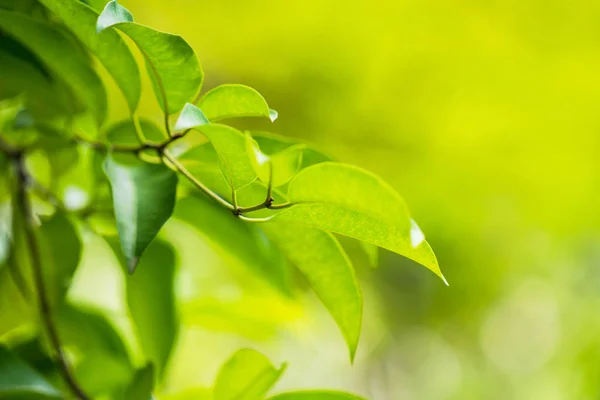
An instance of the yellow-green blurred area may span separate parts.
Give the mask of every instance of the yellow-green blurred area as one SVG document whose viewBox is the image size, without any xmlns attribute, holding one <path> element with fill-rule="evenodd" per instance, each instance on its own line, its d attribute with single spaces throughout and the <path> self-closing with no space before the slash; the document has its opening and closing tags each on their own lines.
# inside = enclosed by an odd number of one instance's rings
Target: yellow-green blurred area
<svg viewBox="0 0 600 400">
<path fill-rule="evenodd" d="M 308 140 L 338 159 L 376 172 L 402 194 L 437 255 L 450 286 L 446 288 L 432 273 L 393 254 L 381 251 L 380 267 L 372 270 L 354 242 L 347 242 L 358 269 L 365 298 L 363 333 L 354 365 L 350 366 L 341 333 L 315 297 L 309 294 L 296 300 L 284 299 L 210 246 L 210 242 L 181 221 L 171 221 L 163 232 L 179 249 L 178 293 L 184 325 L 165 386 L 166 392 L 211 385 L 217 368 L 234 350 L 246 346 L 261 350 L 275 362 L 290 362 L 278 389 L 322 387 L 356 392 L 374 400 L 447 399 L 594 399 L 600 396 L 600 345 L 599 200 L 600 3 L 582 0 L 560 1 L 271 1 L 122 0 L 139 22 L 183 36 L 195 48 L 205 71 L 205 90 L 222 83 L 243 83 L 258 89 L 281 117 L 273 124 L 252 121 L 242 124 Z M 126 315 L 119 315 L 122 283 L 118 267 L 111 268 L 108 249 L 101 241 L 87 249 L 71 297 L 109 309 L 127 331 Z M 160 120 L 160 114 L 148 86 L 140 114 Z M 125 103 L 113 89 L 111 118 L 127 116 Z"/>
</svg>

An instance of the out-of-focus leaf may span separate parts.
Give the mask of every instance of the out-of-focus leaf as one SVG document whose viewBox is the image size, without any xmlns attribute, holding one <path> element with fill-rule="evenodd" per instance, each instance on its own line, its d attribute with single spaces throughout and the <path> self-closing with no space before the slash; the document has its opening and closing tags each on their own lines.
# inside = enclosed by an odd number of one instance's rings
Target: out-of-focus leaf
<svg viewBox="0 0 600 400">
<path fill-rule="evenodd" d="M 130 386 L 127 388 L 125 398 L 128 400 L 150 400 L 152 396 L 152 392 L 154 385 L 154 369 L 152 365 L 148 364 L 143 368 L 138 370 L 135 374 Z"/>
<path fill-rule="evenodd" d="M 101 62 L 112 76 L 123 93 L 132 113 L 137 107 L 141 93 L 141 84 L 140 73 L 133 55 L 122 38 L 113 30 L 107 30 L 96 34 L 96 22 L 99 14 L 91 8 L 78 1 L 68 0 L 41 0 L 42 4 L 55 14 Z"/>
<path fill-rule="evenodd" d="M 112 154 L 107 157 L 105 165 L 105 171 L 111 182 L 115 212 L 122 249 L 130 272 L 134 271 L 141 255 L 149 244 L 156 236 L 163 225 L 172 214 L 175 203 L 177 180 L 176 174 L 167 167 L 161 164 L 151 164 L 143 162 L 132 155 L 120 155 Z"/>
<path fill-rule="evenodd" d="M 275 223 L 268 223 L 260 226 L 268 236 L 277 244 L 304 275 L 319 298 L 331 314 L 341 331 L 348 346 L 351 360 L 354 358 L 360 334 L 362 321 L 362 295 L 350 260 L 336 238 L 332 234 L 306 226 Z"/>
<path fill-rule="evenodd" d="M 382 247 L 411 259 L 428 268 L 446 282 L 440 270 L 435 256 L 420 230 L 411 219 L 404 201 L 396 192 L 378 177 L 360 168 L 340 163 L 327 162 L 314 165 L 303 170 L 290 182 L 288 195 L 290 202 L 298 204 L 284 211 L 276 217 L 281 221 L 287 221 L 301 223 L 328 231 L 344 235 Z"/>
<path fill-rule="evenodd" d="M 347 393 L 336 391 L 322 390 L 318 390 L 312 391 L 306 390 L 308 391 L 303 391 L 291 392 L 279 394 L 269 398 L 268 400 L 366 400 L 363 397 Z"/>
<path fill-rule="evenodd" d="M 0 346 L 0 398 L 22 398 L 26 397 L 42 399 L 61 398 L 64 396 L 54 387 L 40 374 L 15 356 L 4 346 Z"/>
<path fill-rule="evenodd" d="M 185 104 L 193 99 L 200 90 L 203 79 L 203 73 L 197 57 L 193 50 L 183 38 L 177 35 L 160 32 L 146 26 L 135 23 L 131 14 L 114 0 L 108 3 L 98 19 L 97 24 L 97 31 L 100 32 L 109 27 L 117 28 L 129 36 L 141 51 L 150 67 L 152 81 L 155 93 L 159 103 L 166 114 L 172 114 L 180 111 Z"/>
<path fill-rule="evenodd" d="M 22 292 L 17 286 L 14 281 L 13 276 L 10 270 L 10 264 L 11 260 L 9 260 L 9 268 L 4 268 L 0 268 L 0 315 L 3 315 L 0 319 L 0 336 L 1 336 L 15 329 L 21 329 L 35 322 L 37 313 L 32 304 L 23 297 Z"/>
<path fill-rule="evenodd" d="M 277 153 L 270 155 L 263 153 L 258 144 L 250 135 L 246 135 L 246 140 L 247 150 L 253 166 L 258 176 L 263 182 L 267 183 L 271 182 L 274 187 L 282 186 L 295 176 L 301 166 L 302 162 L 303 151 L 305 146 L 300 144 L 289 147 Z"/>
<path fill-rule="evenodd" d="M 222 367 L 218 374 L 213 391 L 214 400 L 256 400 L 264 398 L 269 389 L 276 383 L 282 373 L 285 369 L 286 365 L 284 364 L 277 370 L 264 355 L 252 349 L 241 349 L 234 354 Z"/>
<path fill-rule="evenodd" d="M 108 128 L 105 134 L 108 141 L 113 144 L 128 145 L 140 145 L 140 142 L 136 133 L 136 129 L 133 122 L 130 120 L 125 120 L 117 123 Z M 166 133 L 161 130 L 153 121 L 143 118 L 139 118 L 139 125 L 145 138 L 149 141 L 155 143 L 163 142 L 167 137 Z"/>
<path fill-rule="evenodd" d="M 244 85 L 236 84 L 225 84 L 212 89 L 205 94 L 199 101 L 198 106 L 210 121 L 215 122 L 224 119 L 240 117 L 263 117 L 270 118 L 270 110 L 265 99 L 259 92 L 252 88 Z"/>
<path fill-rule="evenodd" d="M 198 230 L 215 249 L 226 259 L 243 266 L 265 278 L 271 284 L 285 294 L 289 294 L 289 272 L 287 263 L 284 257 L 277 247 L 272 243 L 257 226 L 248 224 L 232 217 L 231 212 L 215 204 L 210 199 L 191 196 L 179 201 L 175 209 L 174 216 L 191 225 Z"/>
<path fill-rule="evenodd" d="M 371 267 L 375 268 L 378 266 L 379 260 L 379 247 L 366 242 L 360 242 L 360 245 L 367 257 L 370 265 Z"/>
<path fill-rule="evenodd" d="M 19 112 L 23 109 L 24 103 L 24 99 L 21 97 L 15 97 L 13 98 L 5 99 L 0 102 L 0 131 L 4 132 L 12 128 L 14 124 L 16 118 Z"/>
<path fill-rule="evenodd" d="M 193 389 L 188 389 L 182 392 L 174 394 L 161 394 L 161 400 L 213 400 L 212 390 L 209 388 L 195 388 Z"/>
<path fill-rule="evenodd" d="M 89 110 L 94 113 L 95 119 L 98 124 L 102 123 L 106 117 L 107 107 L 106 93 L 100 79 L 87 60 L 75 55 L 77 51 L 70 40 L 48 23 L 36 20 L 23 14 L 8 11 L 0 10 L 0 25 L 4 31 L 33 51 L 36 55 L 50 70 L 61 78 L 73 91 L 79 99 L 83 101 Z"/>
<path fill-rule="evenodd" d="M 162 377 L 176 341 L 179 328 L 179 320 L 175 304 L 174 282 L 175 270 L 175 254 L 171 246 L 159 240 L 154 240 L 147 249 L 147 255 L 141 259 L 139 270 L 133 275 L 128 277 L 126 283 L 127 302 L 135 328 L 135 332 L 146 359 L 153 364 L 158 378 Z M 107 240 L 118 256 L 117 244 L 111 240 Z M 124 261 L 121 256 L 119 260 Z"/>
</svg>

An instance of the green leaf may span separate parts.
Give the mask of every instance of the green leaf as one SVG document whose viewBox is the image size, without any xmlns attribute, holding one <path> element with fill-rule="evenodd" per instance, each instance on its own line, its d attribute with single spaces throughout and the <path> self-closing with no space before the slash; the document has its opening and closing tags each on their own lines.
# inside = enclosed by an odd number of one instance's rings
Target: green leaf
<svg viewBox="0 0 600 400">
<path fill-rule="evenodd" d="M 272 155 L 268 155 L 262 152 L 257 142 L 250 137 L 247 133 L 246 137 L 247 141 L 246 144 L 250 159 L 254 169 L 261 181 L 267 183 L 271 182 L 272 186 L 276 187 L 284 185 L 296 175 L 302 164 L 303 151 L 305 146 L 301 144 L 291 146 L 278 153 Z"/>
<path fill-rule="evenodd" d="M 337 391 L 321 390 L 316 390 L 312 391 L 308 390 L 306 391 L 301 391 L 285 393 L 279 394 L 269 398 L 268 400 L 366 400 L 363 397 L 347 393 Z"/>
<path fill-rule="evenodd" d="M 55 388 L 40 374 L 11 353 L 6 347 L 0 345 L 0 398 L 14 398 L 28 396 L 37 396 L 34 398 L 63 398 L 63 395 Z"/>
<path fill-rule="evenodd" d="M 369 263 L 371 267 L 375 268 L 378 266 L 379 260 L 379 247 L 376 246 L 369 243 L 364 242 L 360 242 L 361 247 L 365 253 L 368 259 Z"/>
<path fill-rule="evenodd" d="M 208 121 L 202 111 L 197 107 L 191 104 L 186 104 L 175 125 L 176 130 L 192 128 L 200 132 L 210 140 L 216 151 L 219 156 L 219 161 L 222 173 L 229 185 L 237 190 L 253 182 L 257 177 L 247 150 L 246 137 L 243 133 L 229 126 L 218 124 L 208 124 Z"/>
<path fill-rule="evenodd" d="M 132 53 L 124 41 L 115 30 L 110 30 L 97 34 L 95 26 L 99 14 L 91 8 L 78 1 L 68 0 L 41 0 L 41 3 L 54 13 L 101 62 L 114 79 L 125 97 L 131 112 L 135 111 L 139 102 L 141 91 L 141 82 L 140 73 Z"/>
<path fill-rule="evenodd" d="M 350 260 L 336 238 L 330 233 L 304 226 L 278 223 L 267 223 L 260 226 L 267 235 L 277 244 L 304 275 L 319 298 L 331 314 L 342 333 L 348 346 L 351 360 L 353 361 L 360 335 L 362 320 L 362 295 Z"/>
<path fill-rule="evenodd" d="M 302 147 L 302 161 L 300 169 L 303 169 L 311 165 L 327 161 L 332 161 L 331 157 L 314 148 L 300 140 L 273 133 L 262 131 L 251 131 L 250 133 L 252 137 L 257 143 L 262 152 L 266 154 L 274 154 L 282 152 L 291 147 L 295 146 Z"/>
<path fill-rule="evenodd" d="M 276 382 L 285 369 L 286 365 L 284 364 L 277 370 L 264 355 L 252 349 L 241 349 L 234 354 L 222 367 L 218 374 L 213 391 L 214 400 L 256 400 L 263 399 L 267 392 Z"/>
<path fill-rule="evenodd" d="M 276 288 L 285 294 L 289 294 L 290 290 L 289 273 L 288 266 L 283 255 L 279 250 L 264 234 L 256 225 L 247 224 L 240 220 L 232 217 L 231 212 L 217 205 L 209 199 L 191 196 L 178 201 L 174 214 L 178 218 L 197 229 L 208 242 L 227 260 L 242 266 L 264 278 Z"/>
<path fill-rule="evenodd" d="M 143 162 L 132 155 L 122 155 L 110 154 L 107 158 L 105 164 L 105 171 L 111 183 L 115 213 L 121 245 L 130 273 L 134 271 L 140 257 L 148 245 L 156 236 L 161 228 L 171 215 L 174 209 L 177 181 L 177 176 L 171 169 L 161 164 L 151 164 Z"/>
<path fill-rule="evenodd" d="M 148 364 L 143 368 L 138 370 L 135 375 L 130 385 L 127 389 L 125 397 L 128 400 L 147 400 L 151 399 L 152 395 L 152 391 L 154 386 L 154 369 L 152 365 Z"/>
<path fill-rule="evenodd" d="M 197 57 L 193 50 L 181 36 L 160 32 L 146 26 L 134 23 L 131 13 L 113 0 L 108 3 L 98 19 L 97 24 L 97 31 L 100 32 L 109 27 L 117 28 L 129 36 L 140 50 L 149 66 L 154 90 L 158 101 L 165 114 L 172 114 L 181 110 L 185 103 L 192 100 L 201 89 L 203 78 L 203 73 Z"/>
<path fill-rule="evenodd" d="M 3 31 L 13 37 L 35 53 L 38 58 L 54 73 L 61 78 L 94 115 L 96 121 L 99 125 L 104 121 L 107 111 L 107 102 L 105 90 L 100 79 L 87 60 L 77 54 L 78 50 L 70 39 L 66 37 L 51 24 L 37 20 L 22 14 L 8 11 L 0 10 L 0 25 Z"/>
<path fill-rule="evenodd" d="M 129 119 L 127 120 L 119 121 L 108 128 L 105 133 L 107 140 L 112 144 L 137 146 L 141 145 L 140 141 L 136 133 L 136 128 L 133 122 Z M 152 121 L 144 118 L 139 118 L 139 126 L 145 138 L 152 143 L 159 143 L 163 142 L 167 139 L 167 135 Z"/>
<path fill-rule="evenodd" d="M 276 112 L 269 109 L 266 101 L 260 93 L 254 89 L 245 85 L 235 84 L 226 84 L 217 87 L 207 92 L 199 101 L 198 106 L 210 120 L 214 122 L 225 119 L 240 117 L 257 117 L 276 118 Z M 273 115 L 271 111 L 275 112 Z"/>
<path fill-rule="evenodd" d="M 411 219 L 404 201 L 392 188 L 375 175 L 357 167 L 338 163 L 326 162 L 317 164 L 303 170 L 290 182 L 288 195 L 290 202 L 297 204 L 281 212 L 276 218 L 281 221 L 298 222 L 321 229 L 354 238 L 390 250 L 413 260 L 429 269 L 447 283 L 439 268 L 435 255 L 418 227 Z"/>
</svg>

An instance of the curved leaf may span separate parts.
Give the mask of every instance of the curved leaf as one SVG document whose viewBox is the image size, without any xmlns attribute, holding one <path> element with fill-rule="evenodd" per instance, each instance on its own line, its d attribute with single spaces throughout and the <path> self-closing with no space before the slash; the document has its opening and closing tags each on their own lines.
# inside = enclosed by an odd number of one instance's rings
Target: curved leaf
<svg viewBox="0 0 600 400">
<path fill-rule="evenodd" d="M 274 223 L 260 225 L 267 235 L 277 244 L 304 275 L 319 298 L 334 318 L 344 337 L 348 346 L 351 360 L 353 360 L 360 335 L 362 320 L 362 295 L 350 260 L 336 238 L 330 233 L 304 226 Z"/>
<path fill-rule="evenodd" d="M 322 390 L 316 390 L 312 391 L 306 390 L 308 391 L 301 391 L 285 393 L 279 394 L 269 398 L 268 400 L 367 400 L 360 396 L 355 395 L 343 392 L 336 391 Z"/>
<path fill-rule="evenodd" d="M 15 398 L 29 396 L 42 399 L 47 398 L 63 398 L 63 395 L 55 388 L 40 374 L 31 367 L 12 354 L 6 347 L 0 345 L 0 398 Z"/>
<path fill-rule="evenodd" d="M 125 396 L 126 400 L 150 400 L 152 397 L 152 390 L 154 386 L 154 369 L 151 364 L 149 364 L 142 368 L 137 371 L 130 385 L 127 389 Z"/>
<path fill-rule="evenodd" d="M 134 271 L 140 257 L 148 245 L 156 236 L 161 228 L 171 215 L 174 209 L 177 183 L 177 176 L 171 169 L 161 164 L 151 164 L 143 162 L 132 155 L 121 155 L 109 154 L 105 162 L 105 171 L 111 183 L 115 213 L 121 245 L 130 273 Z"/>
<path fill-rule="evenodd" d="M 413 260 L 428 268 L 447 283 L 440 270 L 435 256 L 420 230 L 410 218 L 406 205 L 399 195 L 378 177 L 360 168 L 340 163 L 327 162 L 314 165 L 301 171 L 290 183 L 288 196 L 290 201 L 296 205 L 281 212 L 276 218 L 281 221 L 293 221 L 347 236 L 390 250 Z"/>
<path fill-rule="evenodd" d="M 98 13 L 88 6 L 79 1 L 67 0 L 40 0 L 40 2 L 60 18 L 63 22 L 90 51 L 94 53 L 114 79 L 125 97 L 131 112 L 135 111 L 139 102 L 141 91 L 141 79 L 138 67 L 132 53 L 124 41 L 116 31 L 110 30 L 97 34 L 95 29 Z"/>
<path fill-rule="evenodd" d="M 225 84 L 212 89 L 205 94 L 200 100 L 198 106 L 211 121 L 215 122 L 224 119 L 240 117 L 262 117 L 271 118 L 270 110 L 265 99 L 259 92 L 252 88 L 244 85 L 236 84 Z"/>
<path fill-rule="evenodd" d="M 304 169 L 311 165 L 328 161 L 333 161 L 331 157 L 312 147 L 308 144 L 300 140 L 265 131 L 250 131 L 251 136 L 257 143 L 262 152 L 266 154 L 275 154 L 283 151 L 291 147 L 296 146 L 302 147 L 302 161 L 300 169 Z"/>
<path fill-rule="evenodd" d="M 277 370 L 264 355 L 252 349 L 241 349 L 234 354 L 222 367 L 218 374 L 213 391 L 213 396 L 214 400 L 253 400 L 262 399 L 270 388 L 274 385 L 287 366 L 284 364 Z"/>
<path fill-rule="evenodd" d="M 140 50 L 150 68 L 153 87 L 158 101 L 165 114 L 172 114 L 180 111 L 185 104 L 193 99 L 200 90 L 203 79 L 203 73 L 197 57 L 193 50 L 181 36 L 160 32 L 146 26 L 135 23 L 131 14 L 114 0 L 108 3 L 98 19 L 96 28 L 98 32 L 110 27 L 117 28 L 129 36 Z"/>
<path fill-rule="evenodd" d="M 70 40 L 48 23 L 40 21 L 19 13 L 0 10 L 0 25 L 3 31 L 9 34 L 35 53 L 38 58 L 53 72 L 61 78 L 94 115 L 96 123 L 100 124 L 104 121 L 107 111 L 107 103 L 106 94 L 100 78 L 85 59 L 76 55 L 78 51 Z"/>
<path fill-rule="evenodd" d="M 251 162 L 255 171 L 262 182 L 269 183 L 274 187 L 282 186 L 291 180 L 296 174 L 301 167 L 303 154 L 305 146 L 301 144 L 291 146 L 279 152 L 272 155 L 267 155 L 262 152 L 256 141 L 252 139 L 250 135 L 246 135 L 247 140 L 246 144 Z"/>
</svg>

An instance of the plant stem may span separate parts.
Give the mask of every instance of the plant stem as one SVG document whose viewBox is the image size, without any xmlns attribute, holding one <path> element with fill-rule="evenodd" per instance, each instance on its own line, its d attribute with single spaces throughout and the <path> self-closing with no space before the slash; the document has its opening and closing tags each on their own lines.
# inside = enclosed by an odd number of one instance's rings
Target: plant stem
<svg viewBox="0 0 600 400">
<path fill-rule="evenodd" d="M 194 177 L 180 162 L 167 151 L 163 151 L 163 157 L 167 159 L 174 167 L 197 187 L 203 192 L 217 202 L 231 211 L 236 211 L 236 208 L 230 203 L 211 190 L 201 182 Z"/>
<path fill-rule="evenodd" d="M 25 169 L 22 152 L 14 157 L 18 180 L 17 199 L 25 220 L 24 226 L 26 238 L 30 252 L 32 269 L 34 281 L 38 297 L 41 317 L 43 324 L 55 353 L 56 359 L 60 367 L 61 372 L 66 383 L 75 396 L 81 400 L 89 400 L 90 398 L 83 390 L 77 382 L 69 367 L 68 362 L 62 348 L 57 329 L 53 321 L 52 312 L 43 275 L 40 251 L 34 230 L 32 225 L 33 215 L 26 189 L 28 175 Z"/>
</svg>

